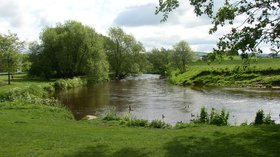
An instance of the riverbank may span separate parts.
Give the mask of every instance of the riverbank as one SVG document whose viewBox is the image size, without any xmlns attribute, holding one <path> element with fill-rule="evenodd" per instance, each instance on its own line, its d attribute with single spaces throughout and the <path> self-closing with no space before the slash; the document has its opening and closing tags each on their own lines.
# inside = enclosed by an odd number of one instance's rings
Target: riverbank
<svg viewBox="0 0 280 157">
<path fill-rule="evenodd" d="M 137 127 L 128 127 L 121 125 L 116 121 L 105 121 L 98 119 L 91 121 L 75 121 L 71 113 L 56 101 L 51 99 L 45 98 L 39 99 L 42 95 L 40 90 L 35 90 L 38 99 L 28 99 L 23 97 L 10 101 L 6 101 L 0 102 L 0 130 L 1 134 L 0 139 L 0 157 L 16 156 L 23 157 L 35 156 L 46 157 L 50 156 L 57 157 L 63 157 L 98 156 L 102 157 L 125 156 L 166 156 L 227 156 L 230 154 L 233 156 L 279 156 L 280 125 L 248 126 L 241 126 L 235 127 L 229 126 L 197 125 L 190 125 L 183 129 L 170 128 L 168 129 L 160 129 Z M 23 81 L 18 83 L 18 89 L 29 89 L 28 92 L 35 91 L 29 86 L 24 86 L 29 83 Z M 54 82 L 42 82 L 38 81 L 30 86 L 38 86 L 43 88 Z M 0 92 L 7 89 L 0 87 Z M 14 85 L 7 87 L 12 88 Z"/>
<path fill-rule="evenodd" d="M 228 87 L 243 87 L 266 88 L 280 88 L 280 58 L 275 59 L 267 58 L 261 58 L 251 61 L 251 65 L 245 68 L 243 67 L 240 59 L 227 60 L 220 62 L 216 61 L 208 65 L 206 62 L 200 61 L 193 63 L 187 67 L 187 71 L 185 73 L 181 74 L 175 71 L 172 72 L 170 78 L 171 83 L 179 85 L 190 86 L 205 86 Z"/>
<path fill-rule="evenodd" d="M 17 102 L 0 103 L 0 130 L 1 134 L 0 153 L 0 157 L 17 156 L 21 157 L 38 156 L 68 157 L 93 156 L 105 157 L 122 156 L 154 156 L 216 156 L 268 156 L 275 157 L 279 155 L 280 125 L 268 126 L 244 126 L 236 127 L 224 126 L 220 127 L 208 125 L 196 125 L 188 127 L 184 129 L 160 129 L 125 127 L 119 125 L 113 121 L 108 122 L 100 120 L 88 121 L 74 121 L 71 114 L 64 109 L 59 107 L 37 104 L 33 104 L 23 101 L 15 101 Z"/>
</svg>

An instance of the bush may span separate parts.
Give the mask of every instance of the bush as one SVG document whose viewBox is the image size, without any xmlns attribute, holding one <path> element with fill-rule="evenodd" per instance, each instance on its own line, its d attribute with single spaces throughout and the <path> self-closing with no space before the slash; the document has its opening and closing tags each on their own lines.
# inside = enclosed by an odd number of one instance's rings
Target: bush
<svg viewBox="0 0 280 157">
<path fill-rule="evenodd" d="M 264 119 L 263 125 L 264 124 L 275 124 L 275 120 L 273 120 L 271 119 L 271 115 L 269 114 L 268 113 Z"/>
<path fill-rule="evenodd" d="M 212 108 L 210 116 L 210 120 L 209 123 L 215 125 L 220 126 L 227 125 L 229 124 L 228 120 L 229 118 L 229 114 L 228 112 L 226 113 L 225 109 L 222 109 L 221 112 L 222 113 L 220 113 L 214 110 L 216 109 Z"/>
<path fill-rule="evenodd" d="M 269 124 L 275 124 L 275 121 L 271 119 L 271 115 L 269 114 L 268 113 L 265 117 L 265 114 L 263 110 L 258 110 L 256 114 L 255 121 L 254 120 L 254 125 Z"/>
<path fill-rule="evenodd" d="M 55 91 L 55 90 L 54 86 L 50 85 L 47 85 L 43 87 L 44 91 L 45 91 L 50 95 L 52 95 Z"/>
<path fill-rule="evenodd" d="M 199 121 L 202 123 L 208 123 L 209 119 L 208 120 L 208 115 L 207 111 L 205 107 L 202 107 L 200 113 Z"/>
<path fill-rule="evenodd" d="M 6 93 L 4 94 L 3 95 L 1 99 L 4 100 L 9 101 L 22 100 L 20 99 L 31 100 L 35 98 L 35 97 L 40 98 L 45 98 L 49 96 L 48 92 L 41 87 L 36 85 L 30 85 L 29 87 L 21 88 L 14 88 L 10 90 Z"/>
<path fill-rule="evenodd" d="M 206 108 L 204 107 L 202 107 L 201 110 L 200 115 L 197 119 L 192 122 L 197 123 L 199 123 L 215 125 L 220 126 L 228 125 L 229 123 L 228 121 L 229 117 L 229 113 L 224 110 L 226 109 L 222 109 L 220 113 L 215 110 L 213 107 L 210 114 L 210 116 L 207 112 Z"/>
<path fill-rule="evenodd" d="M 263 124 L 264 119 L 265 115 L 264 117 L 264 111 L 262 110 L 258 110 L 256 114 L 255 120 L 254 123 L 256 125 Z"/>
<path fill-rule="evenodd" d="M 72 79 L 60 79 L 54 82 L 53 85 L 54 88 L 60 90 L 64 90 L 72 88 L 74 88 L 82 86 L 86 84 L 86 81 L 84 81 L 80 78 L 75 77 Z"/>
</svg>

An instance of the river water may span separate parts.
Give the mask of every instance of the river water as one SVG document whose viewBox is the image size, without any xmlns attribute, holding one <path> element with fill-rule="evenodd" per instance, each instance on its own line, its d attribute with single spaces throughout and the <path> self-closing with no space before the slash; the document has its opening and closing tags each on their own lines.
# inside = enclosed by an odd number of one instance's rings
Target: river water
<svg viewBox="0 0 280 157">
<path fill-rule="evenodd" d="M 103 116 L 109 112 L 113 112 L 120 116 L 130 113 L 133 117 L 150 120 L 159 119 L 174 125 L 177 122 L 189 122 L 193 119 L 192 115 L 196 115 L 200 113 L 200 108 L 204 106 L 209 110 L 213 107 L 216 109 L 220 110 L 224 107 L 230 114 L 230 123 L 233 125 L 238 125 L 246 121 L 249 123 L 253 121 L 256 113 L 259 109 L 263 109 L 266 113 L 270 113 L 272 118 L 278 123 L 280 123 L 280 90 L 275 90 L 239 88 L 193 88 L 171 85 L 165 80 L 159 78 L 159 75 L 144 74 L 133 77 L 128 77 L 127 79 L 119 81 L 113 81 L 93 86 L 78 88 L 60 92 L 57 96 L 61 102 L 69 108 L 78 120 L 82 118 L 86 115 L 90 115 Z M 133 111 L 129 112 L 129 105 Z M 165 117 L 162 119 L 162 114 Z"/>
</svg>

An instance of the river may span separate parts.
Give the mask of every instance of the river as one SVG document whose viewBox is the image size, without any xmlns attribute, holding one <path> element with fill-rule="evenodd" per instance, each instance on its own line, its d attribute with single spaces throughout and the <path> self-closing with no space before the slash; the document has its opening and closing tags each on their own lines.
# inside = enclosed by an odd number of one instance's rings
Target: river
<svg viewBox="0 0 280 157">
<path fill-rule="evenodd" d="M 249 123 L 253 121 L 256 113 L 259 109 L 263 109 L 266 113 L 270 113 L 272 118 L 278 123 L 280 123 L 280 90 L 255 89 L 243 88 L 193 88 L 171 85 L 165 80 L 159 78 L 159 75 L 145 74 L 136 76 L 132 76 L 120 81 L 113 81 L 93 86 L 78 88 L 60 92 L 57 96 L 62 103 L 71 110 L 75 118 L 78 120 L 87 115 L 104 116 L 106 113 L 113 112 L 120 116 L 122 116 L 129 113 L 129 107 L 130 105 L 132 110 L 130 113 L 133 117 L 150 120 L 161 119 L 173 125 L 177 122 L 189 122 L 194 117 L 190 116 L 199 114 L 201 106 L 205 106 L 209 111 L 213 107 L 216 109 L 220 110 L 224 107 L 230 114 L 230 123 L 233 125 L 238 125 L 246 121 Z M 162 114 L 165 117 L 162 119 Z"/>
</svg>

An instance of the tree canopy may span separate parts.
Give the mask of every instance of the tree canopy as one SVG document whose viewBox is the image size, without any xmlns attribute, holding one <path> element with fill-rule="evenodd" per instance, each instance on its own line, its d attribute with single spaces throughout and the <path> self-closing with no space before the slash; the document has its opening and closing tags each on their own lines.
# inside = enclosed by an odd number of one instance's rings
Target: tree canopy
<svg viewBox="0 0 280 157">
<path fill-rule="evenodd" d="M 16 34 L 10 32 L 6 35 L 4 35 L 0 34 L 0 65 L 3 70 L 8 73 L 8 84 L 12 83 L 11 82 L 11 74 L 15 72 L 19 69 L 21 62 L 21 57 L 20 52 L 23 47 L 23 42 L 19 40 L 19 39 Z"/>
<path fill-rule="evenodd" d="M 145 68 L 145 64 L 142 64 L 147 61 L 145 57 L 140 53 L 145 50 L 144 49 L 143 45 L 139 42 L 131 35 L 125 33 L 121 28 L 117 27 L 113 27 L 109 29 L 109 37 L 105 37 L 105 44 L 106 54 L 107 54 L 110 65 L 110 69 L 113 74 L 115 79 L 121 79 L 128 75 L 129 74 L 135 73 L 139 73 L 141 71 Z"/>
<path fill-rule="evenodd" d="M 105 52 L 104 51 L 100 36 L 95 32 L 95 30 L 78 22 L 74 21 L 68 21 L 63 24 L 57 24 L 56 27 L 49 27 L 45 28 L 41 34 L 40 39 L 43 44 L 32 43 L 30 46 L 30 52 L 31 50 L 30 58 L 33 63 L 30 70 L 30 75 L 37 75 L 47 77 L 58 77 L 69 78 L 80 75 L 89 75 L 96 81 L 100 81 L 108 78 L 108 72 L 109 68 Z"/>
<path fill-rule="evenodd" d="M 181 71 L 179 72 L 185 72 L 186 68 L 186 65 L 194 60 L 195 56 L 194 52 L 191 49 L 189 45 L 186 41 L 181 41 L 179 42 L 173 46 L 173 50 L 172 57 L 173 65 Z"/>
<path fill-rule="evenodd" d="M 233 51 L 241 53 L 244 58 L 248 57 L 250 53 L 259 52 L 263 52 L 260 48 L 262 44 L 269 44 L 272 49 L 279 51 L 280 47 L 280 0 L 238 0 L 240 1 L 232 0 L 223 0 L 224 4 L 218 7 L 215 0 L 189 0 L 191 5 L 194 7 L 194 11 L 197 16 L 206 15 L 212 19 L 213 27 L 209 31 L 210 35 L 211 34 L 217 31 L 219 26 L 223 27 L 223 26 L 228 24 L 233 25 L 236 19 L 240 18 L 245 19 L 240 25 L 236 27 L 232 27 L 231 32 L 221 37 L 217 45 L 218 49 L 213 50 L 217 54 L 223 54 L 224 52 Z M 159 5 L 156 10 L 156 13 L 163 12 L 163 17 L 162 21 L 167 21 L 169 13 L 175 9 L 180 6 L 179 0 L 159 0 Z"/>
</svg>

